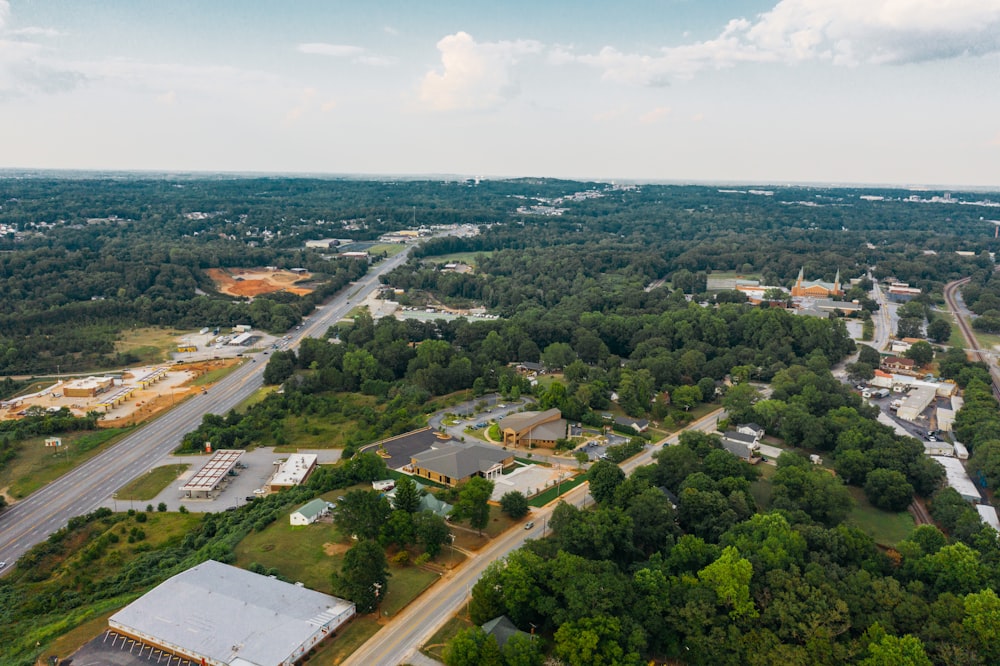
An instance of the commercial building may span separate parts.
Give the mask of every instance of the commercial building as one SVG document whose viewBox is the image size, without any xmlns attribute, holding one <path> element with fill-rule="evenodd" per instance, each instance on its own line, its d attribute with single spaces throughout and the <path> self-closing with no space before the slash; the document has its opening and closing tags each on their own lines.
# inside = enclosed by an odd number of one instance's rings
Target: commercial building
<svg viewBox="0 0 1000 666">
<path fill-rule="evenodd" d="M 839 268 L 833 283 L 820 280 L 808 281 L 804 279 L 804 268 L 801 268 L 794 285 L 791 290 L 791 295 L 795 297 L 834 298 L 843 296 L 845 292 L 841 289 Z"/>
<path fill-rule="evenodd" d="M 291 454 L 287 460 L 275 462 L 275 472 L 266 484 L 266 492 L 277 492 L 285 488 L 298 486 L 305 482 L 317 465 L 318 456 L 314 454 Z"/>
<path fill-rule="evenodd" d="M 561 417 L 561 413 L 558 407 L 541 412 L 529 411 L 512 414 L 501 419 L 497 424 L 503 435 L 503 444 L 508 447 L 519 448 L 530 448 L 535 446 L 554 447 L 557 439 L 566 438 L 567 426 L 567 421 Z"/>
<path fill-rule="evenodd" d="M 114 378 L 106 376 L 102 377 L 91 376 L 86 378 L 76 380 L 66 383 L 63 387 L 63 394 L 67 397 L 77 397 L 90 398 L 109 390 L 114 384 Z"/>
<path fill-rule="evenodd" d="M 499 477 L 504 467 L 512 465 L 514 461 L 513 453 L 492 447 L 454 442 L 443 442 L 427 450 L 413 456 L 408 471 L 414 475 L 449 486 L 458 485 L 476 476 L 492 479 Z"/>
<path fill-rule="evenodd" d="M 109 620 L 109 630 L 178 656 L 207 666 L 291 666 L 355 615 L 354 603 L 296 585 L 209 560 L 172 577 L 113 615 Z"/>
</svg>

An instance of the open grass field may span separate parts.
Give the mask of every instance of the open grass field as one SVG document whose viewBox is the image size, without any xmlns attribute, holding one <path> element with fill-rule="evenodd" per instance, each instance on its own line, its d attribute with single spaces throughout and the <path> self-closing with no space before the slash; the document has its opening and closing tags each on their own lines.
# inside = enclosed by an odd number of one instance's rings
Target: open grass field
<svg viewBox="0 0 1000 666">
<path fill-rule="evenodd" d="M 187 464 L 174 464 L 154 468 L 148 473 L 138 478 L 118 489 L 117 494 L 119 498 L 129 498 L 143 501 L 152 499 L 180 476 L 180 475 L 191 466 Z"/>
<path fill-rule="evenodd" d="M 893 546 L 908 537 L 916 525 L 913 518 L 907 511 L 895 513 L 882 510 L 871 505 L 860 488 L 848 487 L 856 503 L 855 507 L 845 522 L 860 529 L 871 536 L 879 544 L 885 546 Z"/>
<path fill-rule="evenodd" d="M 7 488 L 6 492 L 11 498 L 19 499 L 24 497 L 99 453 L 120 439 L 130 429 L 118 429 L 110 428 L 96 431 L 85 431 L 72 433 L 61 436 L 63 444 L 58 450 L 44 446 L 44 437 L 33 438 L 26 440 L 20 444 L 18 455 L 0 470 L 0 489 Z"/>
<path fill-rule="evenodd" d="M 169 328 L 146 327 L 130 329 L 123 331 L 119 340 L 115 341 L 115 351 L 122 353 L 129 353 L 139 358 L 141 364 L 154 364 L 163 362 L 170 359 L 169 353 L 176 350 L 177 344 L 177 338 L 193 331 L 179 331 Z"/>
<path fill-rule="evenodd" d="M 195 386 L 205 386 L 213 384 L 219 381 L 236 369 L 241 364 L 238 362 L 226 362 L 224 366 L 208 370 L 201 374 L 191 381 L 191 384 Z"/>
<path fill-rule="evenodd" d="M 333 523 L 319 522 L 306 526 L 290 526 L 287 514 L 282 514 L 262 532 L 254 532 L 246 536 L 235 549 L 236 565 L 245 568 L 256 562 L 267 568 L 276 568 L 284 578 L 302 583 L 307 587 L 332 595 L 331 574 L 341 566 L 343 554 L 352 545 L 338 531 Z"/>
<path fill-rule="evenodd" d="M 551 487 L 547 490 L 537 495 L 529 500 L 529 505 L 535 507 L 541 507 L 556 499 L 559 496 L 578 486 L 587 480 L 587 476 L 583 473 L 573 478 L 562 482 L 556 486 Z"/>
<path fill-rule="evenodd" d="M 464 609 L 460 613 L 447 621 L 436 633 L 432 635 L 421 649 L 422 653 L 431 658 L 443 662 L 443 650 L 446 644 L 460 632 L 465 629 L 473 626 L 469 620 L 464 617 Z"/>
<path fill-rule="evenodd" d="M 765 511 L 769 510 L 772 494 L 772 486 L 770 480 L 774 475 L 777 470 L 776 466 L 761 464 L 756 466 L 761 473 L 759 478 L 751 483 L 750 490 L 760 510 Z"/>
<path fill-rule="evenodd" d="M 485 251 L 481 252 L 461 252 L 429 257 L 428 260 L 438 263 L 465 263 L 472 266 L 476 266 L 476 258 L 478 255 L 491 256 L 494 251 Z"/>
<path fill-rule="evenodd" d="M 990 349 L 988 350 L 1000 349 L 1000 335 L 980 332 L 974 330 L 973 332 L 979 342 L 979 349 Z"/>
<path fill-rule="evenodd" d="M 383 253 L 390 258 L 402 252 L 406 249 L 406 245 L 398 243 L 378 243 L 370 246 L 367 250 L 370 255 L 382 254 Z"/>
</svg>

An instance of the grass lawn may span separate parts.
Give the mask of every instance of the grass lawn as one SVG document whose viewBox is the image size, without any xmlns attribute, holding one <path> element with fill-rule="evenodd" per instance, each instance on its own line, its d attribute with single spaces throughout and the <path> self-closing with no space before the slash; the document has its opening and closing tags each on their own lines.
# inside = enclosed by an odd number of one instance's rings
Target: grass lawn
<svg viewBox="0 0 1000 666">
<path fill-rule="evenodd" d="M 246 536 L 235 548 L 236 565 L 247 569 L 254 561 L 268 568 L 275 568 L 287 579 L 303 583 L 307 587 L 332 595 L 331 573 L 341 566 L 343 555 L 353 542 L 340 535 L 335 525 L 321 522 L 306 526 L 290 526 L 287 513 L 283 513 L 262 532 L 254 532 Z"/>
<path fill-rule="evenodd" d="M 174 464 L 155 468 L 146 474 L 118 489 L 117 494 L 120 498 L 132 498 L 138 500 L 149 500 L 155 497 L 172 482 L 178 478 L 191 465 L 185 464 Z"/>
<path fill-rule="evenodd" d="M 44 446 L 44 437 L 32 438 L 24 441 L 20 444 L 17 456 L 0 469 L 0 487 L 9 486 L 8 493 L 19 500 L 96 455 L 120 439 L 130 429 L 103 429 L 95 431 L 84 431 L 65 434 L 61 435 L 63 445 L 57 451 Z"/>
<path fill-rule="evenodd" d="M 235 410 L 240 413 L 244 413 L 252 406 L 263 401 L 269 395 L 278 389 L 278 386 L 263 386 L 242 402 L 236 406 Z"/>
<path fill-rule="evenodd" d="M 973 330 L 973 333 L 979 342 L 979 349 L 993 349 L 1000 345 L 1000 335 L 981 332 Z"/>
<path fill-rule="evenodd" d="M 122 353 L 126 352 L 138 357 L 143 364 L 152 364 L 164 362 L 170 359 L 169 353 L 176 350 L 178 338 L 186 333 L 191 333 L 195 331 L 178 331 L 168 328 L 148 327 L 127 330 L 121 333 L 121 338 L 115 342 L 115 350 Z"/>
<path fill-rule="evenodd" d="M 855 507 L 845 522 L 860 529 L 871 536 L 878 544 L 886 546 L 893 546 L 908 537 L 915 527 L 914 518 L 906 511 L 895 513 L 882 510 L 871 505 L 860 488 L 848 487 L 856 503 Z"/>
<path fill-rule="evenodd" d="M 235 363 L 234 364 L 210 370 L 204 373 L 192 380 L 191 384 L 195 386 L 205 386 L 213 384 L 219 381 L 236 369 L 241 364 Z"/>
<path fill-rule="evenodd" d="M 756 466 L 761 473 L 761 477 L 752 482 L 750 490 L 760 510 L 765 512 L 769 509 L 773 489 L 770 480 L 778 469 L 774 466 L 765 464 L 760 464 Z"/>
<path fill-rule="evenodd" d="M 551 384 L 557 381 L 565 384 L 564 374 L 559 373 L 554 373 L 537 376 L 537 381 L 538 385 L 545 388 L 549 388 Z"/>
<path fill-rule="evenodd" d="M 406 245 L 398 243 L 381 243 L 370 246 L 367 250 L 370 255 L 385 253 L 388 259 L 402 252 L 406 249 Z"/>
<path fill-rule="evenodd" d="M 341 663 L 369 639 L 378 632 L 381 627 L 371 614 L 354 619 L 336 635 L 325 642 L 307 662 L 311 666 L 335 666 Z"/>
<path fill-rule="evenodd" d="M 544 506 L 558 497 L 586 481 L 588 477 L 584 474 L 580 474 L 573 478 L 562 482 L 562 483 L 552 487 L 534 497 L 529 499 L 529 505 L 535 507 L 540 507 Z"/>
<path fill-rule="evenodd" d="M 961 330 L 950 315 L 947 315 L 951 324 L 951 332 L 947 343 L 950 347 L 965 348 L 967 343 L 961 333 Z"/>
<path fill-rule="evenodd" d="M 381 604 L 382 616 L 391 617 L 397 614 L 441 577 L 438 573 L 415 566 L 398 567 L 394 565 L 390 565 L 391 576 L 388 582 L 388 590 Z"/>
<path fill-rule="evenodd" d="M 439 661 L 443 661 L 443 649 L 447 643 L 457 635 L 460 631 L 473 626 L 471 622 L 463 616 L 462 611 L 460 613 L 446 622 L 436 633 L 432 635 L 421 649 L 422 653 L 431 658 Z"/>
</svg>

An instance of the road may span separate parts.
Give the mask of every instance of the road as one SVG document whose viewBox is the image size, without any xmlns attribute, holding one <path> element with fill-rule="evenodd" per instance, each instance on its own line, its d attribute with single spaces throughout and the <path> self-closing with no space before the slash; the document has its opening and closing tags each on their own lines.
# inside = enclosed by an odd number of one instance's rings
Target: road
<svg viewBox="0 0 1000 666">
<path fill-rule="evenodd" d="M 528 539 L 541 539 L 555 504 L 551 504 L 544 508 L 532 511 L 531 517 L 535 525 L 531 530 L 513 529 L 491 541 L 486 547 L 472 556 L 460 567 L 444 575 L 443 579 L 418 598 L 343 662 L 344 666 L 392 665 L 405 663 L 434 633 L 468 601 L 471 589 L 489 564 L 521 546 Z M 660 445 L 675 445 L 678 441 L 678 434 L 646 448 L 643 452 L 620 466 L 627 473 L 642 465 L 649 464 L 655 451 L 660 449 Z M 719 409 L 687 427 L 712 433 L 724 412 Z M 582 507 L 588 496 L 589 486 L 585 483 L 562 495 L 562 500 Z"/>
<path fill-rule="evenodd" d="M 57 479 L 0 514 L 0 560 L 9 564 L 0 574 L 4 574 L 12 568 L 13 563 L 31 548 L 65 525 L 68 519 L 94 510 L 107 502 L 115 491 L 133 479 L 145 473 L 178 446 L 183 436 L 198 426 L 206 413 L 224 414 L 251 396 L 262 384 L 262 376 L 266 363 L 247 360 L 204 394 L 198 394 L 129 435 L 116 445 Z M 347 288 L 304 321 L 301 328 L 292 332 L 286 349 L 293 348 L 305 337 L 320 337 L 352 308 L 351 303 L 360 301 L 377 287 L 379 276 L 405 262 L 409 249 L 374 266 L 362 279 Z"/>
<path fill-rule="evenodd" d="M 875 328 L 875 333 L 872 345 L 877 351 L 884 351 L 888 344 L 893 332 L 893 322 L 894 310 L 890 310 L 889 304 L 878 282 L 874 279 L 872 292 L 873 298 L 879 305 L 879 310 L 874 314 L 873 321 Z"/>
</svg>

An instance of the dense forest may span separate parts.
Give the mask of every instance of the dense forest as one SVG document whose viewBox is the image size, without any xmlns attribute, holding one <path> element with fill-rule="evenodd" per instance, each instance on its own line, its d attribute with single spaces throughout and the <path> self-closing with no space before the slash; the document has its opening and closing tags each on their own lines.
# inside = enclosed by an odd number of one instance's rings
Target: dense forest
<svg viewBox="0 0 1000 666">
<path fill-rule="evenodd" d="M 415 225 L 476 224 L 476 236 L 438 236 L 415 248 L 408 263 L 382 278 L 412 299 L 423 297 L 458 306 L 482 305 L 496 319 L 374 320 L 366 314 L 292 350 L 271 353 L 263 379 L 282 388 L 244 410 L 208 416 L 184 439 L 179 450 L 295 444 L 288 437 L 309 420 L 343 430 L 344 464 L 318 474 L 308 487 L 192 522 L 188 535 L 154 548 L 138 536 L 147 518 L 101 511 L 78 519 L 27 555 L 0 585 L 0 634 L 17 647 L 15 663 L 30 663 L 36 641 L 118 605 L 168 576 L 207 558 L 230 562 L 240 538 L 269 524 L 292 503 L 371 476 L 357 447 L 422 426 L 450 395 L 531 395 L 539 408 L 557 407 L 567 419 L 598 426 L 611 408 L 654 420 L 668 431 L 685 424 L 699 403 L 721 403 L 733 422 L 753 420 L 790 447 L 824 455 L 835 475 L 790 452 L 779 458 L 766 508 L 749 491 L 759 472 L 721 450 L 717 436 L 689 433 L 628 478 L 611 462 L 596 462 L 589 471 L 593 509 L 559 505 L 550 523 L 553 537 L 529 544 L 489 570 L 473 592 L 470 610 L 477 623 L 505 612 L 522 629 L 533 626 L 565 663 L 630 664 L 657 657 L 690 663 L 985 664 L 998 662 L 1000 565 L 997 535 L 955 491 L 941 490 L 943 471 L 924 456 L 921 443 L 875 422 L 875 410 L 829 372 L 857 349 L 842 317 L 800 317 L 780 307 L 751 306 L 736 292 L 708 292 L 708 279 L 718 273 L 758 276 L 764 284 L 788 287 L 802 268 L 810 279 L 895 278 L 925 290 L 903 313 L 919 333 L 947 281 L 971 276 L 964 295 L 982 331 L 1000 321 L 1000 295 L 989 253 L 999 245 L 978 207 L 915 202 L 908 191 L 778 187 L 767 193 L 672 185 L 615 186 L 552 180 L 451 182 L 262 178 L 58 178 L 34 175 L 0 180 L 0 374 L 20 374 L 118 365 L 113 341 L 126 326 L 191 327 L 248 323 L 273 332 L 288 329 L 322 300 L 364 274 L 367 265 L 303 249 L 305 240 L 334 237 L 362 241 Z M 969 464 L 995 487 L 1000 481 L 1000 418 L 985 368 L 968 362 L 959 350 L 936 352 L 939 373 L 967 390 L 955 429 L 974 452 Z M 318 276 L 318 291 L 307 297 L 278 294 L 247 302 L 215 292 L 205 269 L 269 265 L 305 267 Z M 916 496 L 928 499 L 933 520 L 890 550 L 844 522 L 854 502 L 849 485 L 875 506 L 898 512 Z M 459 636 L 447 652 L 449 665 L 513 662 L 474 629 Z M 17 440 L 58 428 L 90 428 L 86 419 L 63 423 L 60 415 L 36 414 L 3 432 L 0 458 L 16 454 Z M 560 377 L 534 385 L 513 366 L 538 361 Z M 446 272 L 438 265 L 457 252 L 475 265 L 471 273 Z M 862 282 L 847 293 L 863 305 L 862 319 L 875 309 Z M 100 561 L 108 577 L 96 582 L 85 575 L 89 563 Z M 128 561 L 115 539 L 133 538 Z M 862 345 L 859 362 L 872 372 L 873 362 Z M 927 332 L 936 343 L 951 331 Z"/>
</svg>

